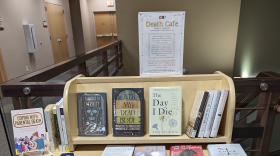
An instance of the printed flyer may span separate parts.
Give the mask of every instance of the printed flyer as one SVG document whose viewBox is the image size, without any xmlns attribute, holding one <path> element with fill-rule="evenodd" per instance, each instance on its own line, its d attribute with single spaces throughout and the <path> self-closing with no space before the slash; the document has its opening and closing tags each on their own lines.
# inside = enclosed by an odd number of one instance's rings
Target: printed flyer
<svg viewBox="0 0 280 156">
<path fill-rule="evenodd" d="M 140 76 L 144 77 L 149 76 L 159 76 L 178 75 L 182 75 L 183 71 L 183 64 L 184 42 L 185 13 L 184 11 L 176 12 L 139 12 L 138 15 L 139 42 L 140 73 Z"/>
<path fill-rule="evenodd" d="M 42 108 L 34 108 L 32 109 L 13 110 L 12 109 L 11 114 L 13 125 L 13 129 L 15 145 L 16 155 L 20 155 L 23 152 L 33 151 L 37 150 L 44 151 L 48 151 L 48 147 L 46 134 L 44 118 L 43 112 Z"/>
</svg>

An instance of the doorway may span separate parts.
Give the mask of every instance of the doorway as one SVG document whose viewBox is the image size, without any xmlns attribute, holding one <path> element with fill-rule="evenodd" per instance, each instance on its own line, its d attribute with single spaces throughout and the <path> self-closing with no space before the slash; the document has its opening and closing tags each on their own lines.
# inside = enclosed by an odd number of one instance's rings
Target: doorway
<svg viewBox="0 0 280 156">
<path fill-rule="evenodd" d="M 54 61 L 56 63 L 60 62 L 69 58 L 68 45 L 67 40 L 67 36 L 65 27 L 64 16 L 64 11 L 62 7 L 62 6 L 54 4 L 49 3 L 45 3 L 47 19 L 48 20 L 48 24 L 50 35 L 51 42 L 52 46 Z"/>
<path fill-rule="evenodd" d="M 94 12 L 94 18 L 96 34 L 97 48 L 101 47 L 110 43 L 117 41 L 117 29 L 116 16 L 116 12 Z"/>
</svg>

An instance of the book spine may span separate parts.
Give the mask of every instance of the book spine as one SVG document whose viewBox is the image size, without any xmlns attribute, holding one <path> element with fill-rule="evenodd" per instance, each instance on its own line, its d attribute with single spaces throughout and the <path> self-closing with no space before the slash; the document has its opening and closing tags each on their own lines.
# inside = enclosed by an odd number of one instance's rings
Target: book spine
<svg viewBox="0 0 280 156">
<path fill-rule="evenodd" d="M 206 92 L 205 92 L 202 99 L 198 113 L 197 118 L 194 125 L 193 131 L 191 137 L 192 138 L 194 138 L 197 132 L 200 125 L 201 118 L 203 114 L 204 109 L 207 101 L 208 95 L 210 93 Z"/>
<path fill-rule="evenodd" d="M 212 102 L 211 108 L 210 110 L 209 119 L 207 123 L 204 135 L 205 138 L 209 138 L 212 128 L 215 118 L 216 113 L 220 98 L 221 94 L 221 91 L 217 90 L 215 90 L 214 96 Z"/>
<path fill-rule="evenodd" d="M 60 108 L 61 114 L 61 120 L 63 128 L 63 132 L 65 144 L 64 143 L 65 147 L 65 151 L 67 152 L 71 152 L 69 150 L 69 146 L 67 134 L 65 120 L 63 109 L 64 108 Z"/>
<path fill-rule="evenodd" d="M 53 114 L 54 118 L 55 125 L 57 137 L 58 144 L 61 145 L 61 139 L 59 130 L 59 126 L 57 118 L 57 114 Z"/>
<path fill-rule="evenodd" d="M 58 122 L 60 135 L 61 139 L 61 144 L 63 147 L 63 151 L 65 151 L 64 144 L 65 146 L 64 136 L 63 132 L 63 128 L 61 120 L 60 107 L 57 103 L 56 108 L 57 114 L 57 118 Z"/>
<path fill-rule="evenodd" d="M 221 95 L 219 102 L 218 108 L 216 113 L 215 118 L 211 132 L 210 137 L 214 137 L 213 138 L 217 136 L 218 131 L 220 123 L 224 109 L 228 94 L 228 90 L 222 90 Z"/>
<path fill-rule="evenodd" d="M 203 136 L 205 132 L 206 127 L 209 117 L 209 115 L 211 107 L 214 94 L 213 92 L 209 92 L 209 96 L 208 98 L 206 107 L 204 113 L 202 121 L 199 129 L 198 136 L 199 137 L 203 137 Z"/>
<path fill-rule="evenodd" d="M 53 132 L 53 128 L 51 124 L 52 122 L 51 123 L 50 118 L 51 112 L 47 111 L 44 112 L 45 116 L 46 124 L 48 132 L 48 136 L 49 140 L 50 150 L 51 152 L 55 152 L 54 144 L 54 140 L 53 136 L 54 138 Z"/>
</svg>

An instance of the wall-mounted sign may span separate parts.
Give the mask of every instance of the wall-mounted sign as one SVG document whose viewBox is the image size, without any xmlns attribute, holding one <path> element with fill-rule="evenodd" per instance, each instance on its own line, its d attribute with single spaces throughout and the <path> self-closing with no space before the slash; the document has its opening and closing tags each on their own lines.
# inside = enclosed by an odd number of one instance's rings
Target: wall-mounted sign
<svg viewBox="0 0 280 156">
<path fill-rule="evenodd" d="M 47 26 L 47 21 L 43 21 L 43 27 L 46 28 L 47 28 L 48 24 Z"/>
<path fill-rule="evenodd" d="M 107 1 L 107 6 L 110 7 L 114 7 L 114 1 Z"/>
<path fill-rule="evenodd" d="M 184 42 L 184 34 L 185 18 L 185 14 L 184 10 L 179 12 L 138 12 L 139 44 L 140 72 L 140 76 L 157 76 L 178 75 L 182 75 L 183 71 L 183 64 Z"/>
</svg>

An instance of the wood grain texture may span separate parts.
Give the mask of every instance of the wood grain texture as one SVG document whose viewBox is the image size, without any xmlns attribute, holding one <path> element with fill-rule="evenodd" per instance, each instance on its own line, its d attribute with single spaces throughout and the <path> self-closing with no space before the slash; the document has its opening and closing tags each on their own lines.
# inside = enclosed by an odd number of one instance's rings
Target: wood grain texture
<svg viewBox="0 0 280 156">
<path fill-rule="evenodd" d="M 74 149 L 74 145 L 85 144 L 139 144 L 162 143 L 230 143 L 231 139 L 235 106 L 235 91 L 232 79 L 220 72 L 215 72 L 215 74 L 197 75 L 188 75 L 172 77 L 106 77 L 98 78 L 100 77 L 89 78 L 78 76 L 66 83 L 64 94 L 64 102 L 67 132 L 69 140 L 69 147 L 72 152 Z M 149 106 L 149 87 L 165 87 L 168 86 L 182 86 L 182 136 L 149 136 L 148 132 L 149 128 Z M 195 96 L 198 90 L 212 90 L 215 89 L 229 89 L 229 94 L 225 109 L 217 138 L 199 138 L 191 139 L 184 134 L 187 124 Z M 145 135 L 142 137 L 112 137 L 112 113 L 112 88 L 139 88 L 144 87 L 145 114 L 144 125 L 144 131 Z M 79 137 L 77 129 L 78 125 L 77 114 L 77 94 L 75 94 L 81 92 L 107 92 L 107 110 L 108 136 L 104 137 Z"/>
<path fill-rule="evenodd" d="M 62 6 L 54 4 L 49 3 L 45 3 L 45 7 L 47 8 L 46 15 L 47 13 L 48 25 L 50 34 L 54 60 L 55 63 L 68 59 L 69 57 L 68 47 L 66 33 L 64 18 L 63 10 Z M 63 41 L 59 42 L 58 43 L 58 39 L 60 39 Z"/>
<path fill-rule="evenodd" d="M 6 73 L 4 62 L 1 51 L 1 48 L 0 50 L 0 84 L 7 81 L 8 79 Z M 1 95 L 1 90 L 0 92 L 0 97 Z"/>
</svg>

